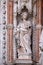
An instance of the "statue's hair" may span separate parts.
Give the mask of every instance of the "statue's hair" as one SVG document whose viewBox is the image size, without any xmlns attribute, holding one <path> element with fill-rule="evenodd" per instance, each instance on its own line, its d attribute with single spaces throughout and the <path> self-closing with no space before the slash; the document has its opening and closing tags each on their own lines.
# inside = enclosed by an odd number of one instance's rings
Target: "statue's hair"
<svg viewBox="0 0 43 65">
<path fill-rule="evenodd" d="M 26 7 L 25 5 L 21 10 L 21 16 L 22 14 L 22 13 L 27 12 L 28 14 L 27 15 L 27 19 L 26 19 L 27 21 L 29 17 L 29 13 L 27 8 Z"/>
<path fill-rule="evenodd" d="M 28 10 L 25 5 L 21 10 L 21 13 L 26 12 L 28 13 Z"/>
</svg>

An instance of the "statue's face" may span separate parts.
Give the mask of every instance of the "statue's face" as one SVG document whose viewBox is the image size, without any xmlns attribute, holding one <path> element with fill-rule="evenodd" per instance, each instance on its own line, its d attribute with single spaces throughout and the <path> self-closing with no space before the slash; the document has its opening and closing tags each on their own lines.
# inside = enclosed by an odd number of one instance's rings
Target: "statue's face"
<svg viewBox="0 0 43 65">
<path fill-rule="evenodd" d="M 23 12 L 22 15 L 22 19 L 25 19 L 26 21 L 28 14 L 27 12 Z"/>
</svg>

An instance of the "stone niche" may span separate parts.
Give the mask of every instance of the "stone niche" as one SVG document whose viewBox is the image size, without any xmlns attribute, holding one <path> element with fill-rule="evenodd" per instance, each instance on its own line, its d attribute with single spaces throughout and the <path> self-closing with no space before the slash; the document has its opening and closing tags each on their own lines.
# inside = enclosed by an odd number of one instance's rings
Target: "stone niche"
<svg viewBox="0 0 43 65">
<path fill-rule="evenodd" d="M 14 9 L 13 7 L 14 11 L 14 43 L 15 41 L 14 46 L 14 59 L 17 59 L 15 58 L 20 59 L 30 59 L 31 61 L 31 53 L 32 55 L 31 44 L 32 44 L 31 41 L 31 34 L 32 28 L 31 30 L 32 22 L 32 0 L 14 0 Z M 15 49 L 16 49 L 16 50 L 15 51 Z"/>
</svg>

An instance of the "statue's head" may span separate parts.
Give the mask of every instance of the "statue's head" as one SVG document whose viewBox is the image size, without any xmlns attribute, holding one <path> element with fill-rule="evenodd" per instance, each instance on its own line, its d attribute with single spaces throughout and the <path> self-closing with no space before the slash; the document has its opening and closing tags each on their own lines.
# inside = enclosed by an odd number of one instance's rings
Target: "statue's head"
<svg viewBox="0 0 43 65">
<path fill-rule="evenodd" d="M 21 11 L 21 15 L 22 19 L 23 19 L 27 20 L 28 18 L 28 10 L 25 5 L 24 7 Z"/>
</svg>

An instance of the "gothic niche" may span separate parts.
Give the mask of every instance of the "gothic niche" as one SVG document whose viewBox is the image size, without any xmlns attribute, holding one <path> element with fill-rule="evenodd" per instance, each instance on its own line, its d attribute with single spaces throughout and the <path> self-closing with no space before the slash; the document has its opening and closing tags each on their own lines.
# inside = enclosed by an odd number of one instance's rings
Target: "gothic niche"
<svg viewBox="0 0 43 65">
<path fill-rule="evenodd" d="M 25 5 L 21 10 L 21 13 L 17 13 L 16 20 L 17 18 L 17 25 L 15 31 L 16 31 L 15 34 L 16 47 L 17 57 L 19 59 L 31 59 L 31 52 L 32 54 L 31 47 L 31 33 L 32 29 L 31 26 L 32 26 L 31 22 L 32 24 L 31 20 L 29 16 L 30 16 L 29 11 Z"/>
</svg>

